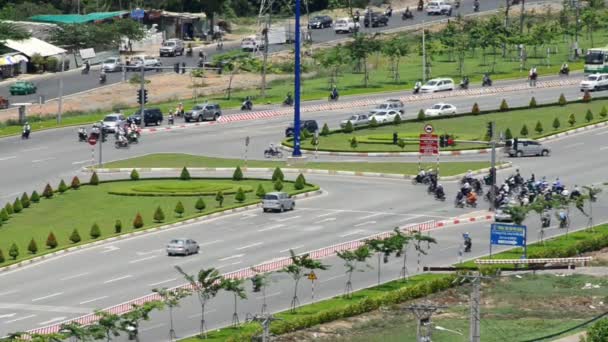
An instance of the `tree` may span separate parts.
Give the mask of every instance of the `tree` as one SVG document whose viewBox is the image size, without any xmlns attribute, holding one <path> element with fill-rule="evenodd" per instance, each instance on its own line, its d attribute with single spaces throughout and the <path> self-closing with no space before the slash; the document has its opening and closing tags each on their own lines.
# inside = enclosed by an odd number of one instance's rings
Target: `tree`
<svg viewBox="0 0 608 342">
<path fill-rule="evenodd" d="M 399 115 L 395 115 L 393 122 L 394 125 L 399 125 L 403 122 L 402 121 L 401 115 L 397 114 Z"/>
<path fill-rule="evenodd" d="M 357 268 L 359 262 L 366 262 L 366 260 L 372 256 L 368 246 L 363 245 L 354 250 L 355 251 L 346 250 L 342 252 L 337 252 L 337 256 L 344 261 L 344 265 L 346 269 L 346 273 L 348 277 L 345 287 L 345 291 L 344 296 L 348 298 L 352 298 L 352 276 L 354 271 L 363 271 Z M 366 266 L 370 267 L 369 265 Z"/>
<path fill-rule="evenodd" d="M 71 182 L 71 188 L 75 190 L 79 189 L 80 185 L 80 182 L 78 177 L 76 176 L 74 176 Z"/>
<path fill-rule="evenodd" d="M 75 55 L 80 50 L 86 48 L 94 48 L 97 50 L 103 50 L 108 47 L 120 45 L 120 35 L 114 27 L 115 23 L 107 24 L 74 24 L 62 25 L 50 31 L 50 42 L 55 45 L 64 47 L 68 49 Z"/>
<path fill-rule="evenodd" d="M 240 203 L 244 202 L 246 198 L 246 194 L 245 193 L 241 187 L 239 187 L 235 195 L 235 200 Z"/>
<path fill-rule="evenodd" d="M 0 249 L 0 264 L 5 262 L 5 258 L 3 254 L 2 249 Z"/>
<path fill-rule="evenodd" d="M 273 186 L 276 191 L 281 191 L 283 188 L 283 183 L 280 179 L 276 181 Z"/>
<path fill-rule="evenodd" d="M 176 336 L 174 328 L 173 309 L 179 306 L 180 300 L 187 297 L 193 293 L 187 289 L 181 288 L 177 288 L 172 290 L 168 290 L 165 288 L 160 289 L 154 288 L 156 289 L 151 290 L 156 293 L 160 296 L 162 302 L 165 306 L 169 308 L 169 315 L 170 327 L 169 334 L 170 340 L 175 340 Z"/>
<path fill-rule="evenodd" d="M 330 134 L 330 131 L 328 126 L 325 122 L 320 133 L 321 136 L 326 136 Z"/>
<path fill-rule="evenodd" d="M 122 229 L 122 224 L 121 220 L 117 219 L 115 222 L 114 229 L 115 227 L 115 233 L 117 234 L 121 233 Z"/>
<path fill-rule="evenodd" d="M 218 191 L 216 195 L 215 199 L 218 203 L 218 207 L 222 207 L 224 199 L 224 196 L 222 191 Z"/>
<path fill-rule="evenodd" d="M 524 220 L 526 219 L 527 213 L 528 212 L 527 208 L 523 206 L 516 205 L 514 206 L 510 206 L 508 209 L 508 213 L 510 214 L 513 221 L 516 225 L 521 225 Z"/>
<path fill-rule="evenodd" d="M 144 225 L 143 219 L 140 213 L 138 212 L 133 222 L 133 228 L 137 229 L 143 227 Z"/>
<path fill-rule="evenodd" d="M 271 178 L 273 182 L 276 182 L 278 180 L 284 181 L 284 175 L 282 171 L 279 167 L 276 167 L 273 173 L 272 178 Z"/>
<path fill-rule="evenodd" d="M 573 113 L 571 113 L 568 119 L 568 122 L 572 128 L 575 125 L 576 121 L 575 114 Z"/>
<path fill-rule="evenodd" d="M 64 193 L 68 188 L 63 179 L 60 182 L 59 187 L 58 185 L 58 190 L 60 193 Z"/>
<path fill-rule="evenodd" d="M 159 206 L 158 206 L 155 211 L 153 218 L 156 223 L 160 223 L 164 221 L 165 219 L 164 213 L 161 207 Z"/>
<path fill-rule="evenodd" d="M 190 174 L 187 168 L 184 166 L 181 172 L 180 177 L 181 180 L 190 180 L 191 178 Z"/>
<path fill-rule="evenodd" d="M 196 203 L 195 204 L 195 208 L 200 214 L 206 207 L 206 205 L 202 197 L 199 197 Z"/>
<path fill-rule="evenodd" d="M 302 173 L 300 173 L 296 179 L 296 180 L 294 184 L 294 188 L 297 190 L 301 190 L 305 187 L 306 183 L 306 181 Z"/>
<path fill-rule="evenodd" d="M 423 110 L 421 109 L 420 109 L 417 115 L 417 120 L 420 121 L 424 121 L 426 118 L 426 116 Z"/>
<path fill-rule="evenodd" d="M 101 236 L 101 232 L 99 227 L 96 222 L 91 227 L 90 232 L 90 236 L 92 239 L 96 239 Z"/>
<path fill-rule="evenodd" d="M 120 323 L 121 317 L 118 315 L 110 313 L 100 310 L 96 310 L 95 313 L 98 318 L 97 322 L 89 328 L 94 338 L 98 340 L 105 338 L 107 342 L 111 341 L 112 337 L 116 337 L 120 336 Z"/>
<path fill-rule="evenodd" d="M 43 196 L 48 199 L 52 197 L 53 195 L 53 190 L 49 183 L 47 183 L 43 191 Z"/>
<path fill-rule="evenodd" d="M 407 56 L 409 53 L 409 43 L 404 36 L 400 36 L 396 38 L 389 40 L 383 42 L 381 50 L 383 54 L 390 58 L 390 66 L 394 82 L 400 82 L 400 75 L 399 71 L 400 59 Z"/>
<path fill-rule="evenodd" d="M 480 109 L 478 104 L 479 103 L 475 102 L 471 110 L 471 113 L 476 115 L 480 113 Z"/>
<path fill-rule="evenodd" d="M 163 303 L 160 301 L 151 301 L 145 303 L 142 305 L 132 304 L 132 307 L 130 311 L 120 316 L 120 323 L 119 323 L 121 330 L 127 332 L 130 339 L 134 338 L 136 342 L 139 342 L 139 325 L 142 320 L 148 321 L 151 311 L 155 310 L 159 310 L 163 307 Z"/>
<path fill-rule="evenodd" d="M 372 128 L 376 128 L 378 126 L 378 122 L 374 116 L 372 116 L 371 120 L 369 122 L 369 126 Z"/>
<path fill-rule="evenodd" d="M 29 207 L 31 203 L 29 198 L 27 194 L 27 193 L 24 192 L 21 197 L 20 201 L 22 205 L 23 208 L 27 208 Z"/>
<path fill-rule="evenodd" d="M 241 166 L 237 166 L 232 176 L 232 180 L 236 181 L 240 181 L 243 180 L 243 173 L 240 167 Z"/>
<path fill-rule="evenodd" d="M 290 249 L 290 254 L 291 264 L 284 267 L 280 272 L 286 273 L 290 275 L 294 281 L 294 294 L 291 303 L 291 312 L 295 312 L 296 308 L 299 304 L 299 300 L 297 296 L 297 292 L 299 281 L 306 275 L 304 271 L 308 270 L 312 271 L 317 270 L 326 270 L 330 267 L 321 263 L 320 261 L 312 259 L 308 253 L 301 255 L 296 255 L 293 250 Z"/>
<path fill-rule="evenodd" d="M 602 342 L 608 340 L 608 319 L 603 319 L 599 320 L 587 329 L 587 334 L 584 340 L 586 342 Z"/>
<path fill-rule="evenodd" d="M 139 179 L 140 177 L 138 171 L 136 169 L 132 169 L 131 173 L 130 174 L 130 179 L 134 181 L 140 180 Z"/>
<path fill-rule="evenodd" d="M 31 197 L 30 198 L 31 202 L 36 203 L 38 203 L 40 201 L 40 197 L 38 193 L 34 190 L 32 193 Z"/>
<path fill-rule="evenodd" d="M 529 103 L 529 108 L 536 108 L 537 106 L 537 101 L 536 103 L 535 97 L 532 97 Z"/>
<path fill-rule="evenodd" d="M 505 112 L 503 111 L 508 111 L 509 109 L 509 107 L 506 101 L 506 99 L 502 99 L 499 109 L 500 111 Z"/>
<path fill-rule="evenodd" d="M 74 229 L 69 238 L 70 241 L 75 244 L 81 241 L 81 238 L 77 229 Z"/>
<path fill-rule="evenodd" d="M 535 127 L 535 131 L 538 133 L 536 134 L 541 134 L 543 131 L 544 130 L 542 124 L 539 119 L 539 122 L 538 120 Z"/>
<path fill-rule="evenodd" d="M 559 128 L 561 124 L 558 118 L 556 116 L 555 119 L 553 121 L 552 126 L 554 129 L 555 130 L 559 129 Z"/>
<path fill-rule="evenodd" d="M 527 206 L 527 210 L 536 212 L 539 216 L 541 227 L 539 234 L 539 239 L 542 245 L 544 243 L 544 232 L 545 228 L 542 224 L 543 215 L 546 210 L 550 209 L 550 203 L 544 199 L 543 195 L 537 197 L 534 201 Z"/>
<path fill-rule="evenodd" d="M 594 46 L 593 34 L 595 30 L 601 26 L 601 19 L 600 15 L 596 9 L 591 8 L 587 8 L 583 10 L 580 19 L 583 23 L 587 30 L 587 35 L 590 41 L 590 46 Z"/>
<path fill-rule="evenodd" d="M 262 184 L 258 184 L 258 187 L 256 191 L 256 196 L 259 198 L 263 198 L 265 196 L 266 192 Z"/>
<path fill-rule="evenodd" d="M 525 137 L 526 136 L 530 133 L 529 132 L 526 124 L 524 124 L 521 129 L 520 134 L 521 135 Z"/>
<path fill-rule="evenodd" d="M 139 22 L 135 20 L 127 19 L 120 19 L 118 20 L 114 20 L 112 24 L 114 28 L 120 37 L 125 37 L 132 41 L 139 41 L 146 37 L 146 27 Z"/>
<path fill-rule="evenodd" d="M 14 212 L 12 204 L 7 202 L 4 208 L 5 208 L 6 212 L 10 215 L 12 215 Z"/>
<path fill-rule="evenodd" d="M 585 120 L 588 122 L 591 122 L 594 118 L 592 111 L 589 109 L 588 109 L 585 116 Z"/>
<path fill-rule="evenodd" d="M 8 39 L 17 40 L 21 40 L 30 38 L 31 34 L 21 28 L 13 23 L 11 23 L 4 21 L 0 21 L 0 43 L 4 43 Z"/>
<path fill-rule="evenodd" d="M 363 86 L 367 88 L 369 84 L 369 72 L 367 62 L 367 60 L 370 54 L 378 50 L 379 46 L 379 42 L 375 39 L 375 35 L 373 36 L 362 34 L 357 34 L 352 41 L 346 44 L 346 47 L 351 59 L 357 62 L 359 67 L 362 63 L 364 72 Z"/>
<path fill-rule="evenodd" d="M 19 198 L 16 198 L 12 206 L 14 213 L 20 213 L 23 209 L 23 207 Z"/>
<path fill-rule="evenodd" d="M 247 297 L 245 290 L 243 285 L 244 281 L 243 279 L 235 279 L 237 278 L 232 279 L 228 278 L 229 279 L 223 279 L 221 285 L 222 289 L 228 292 L 232 292 L 234 297 L 234 309 L 232 321 L 233 326 L 236 327 L 239 323 L 238 313 L 237 308 L 238 298 L 242 299 L 246 299 Z"/>
<path fill-rule="evenodd" d="M 223 278 L 215 268 L 201 269 L 198 273 L 196 277 L 188 274 L 183 271 L 182 268 L 176 265 L 175 268 L 190 284 L 194 293 L 196 293 L 201 307 L 201 316 L 200 335 L 205 338 L 207 337 L 205 319 L 205 306 L 209 300 L 215 297 L 222 288 L 222 280 Z"/>
<path fill-rule="evenodd" d="M 91 185 L 95 185 L 95 186 L 99 184 L 99 179 L 97 173 L 94 171 L 90 179 L 89 184 Z"/>
<path fill-rule="evenodd" d="M 558 105 L 563 106 L 565 106 L 567 103 L 567 101 L 563 93 L 561 93 L 558 100 Z"/>
<path fill-rule="evenodd" d="M 9 220 L 9 215 L 5 207 L 0 210 L 0 220 L 4 222 Z"/>
<path fill-rule="evenodd" d="M 88 341 L 92 340 L 91 331 L 77 322 L 72 322 L 68 323 L 61 324 L 61 325 L 59 330 L 63 332 L 66 338 L 68 338 L 79 341 Z"/>
<path fill-rule="evenodd" d="M 605 119 L 608 115 L 608 111 L 606 107 L 607 106 L 602 106 L 601 110 L 599 114 L 602 119 Z"/>
<path fill-rule="evenodd" d="M 57 247 L 58 245 L 58 243 L 55 236 L 53 232 L 50 232 L 48 236 L 46 241 L 46 245 L 49 249 L 53 249 Z"/>
<path fill-rule="evenodd" d="M 179 217 L 182 217 L 184 213 L 185 210 L 183 205 L 181 201 L 178 201 L 175 208 L 174 209 L 175 214 Z"/>
<path fill-rule="evenodd" d="M 427 254 L 425 250 L 423 249 L 422 245 L 423 241 L 427 243 L 427 250 L 431 249 L 430 248 L 431 243 L 435 244 L 437 243 L 436 239 L 435 239 L 430 236 L 421 234 L 421 232 L 417 231 L 413 231 L 411 235 L 411 239 L 414 241 L 414 245 L 415 249 L 417 252 L 417 262 L 419 266 L 420 264 L 422 255 L 426 255 Z"/>
<path fill-rule="evenodd" d="M 28 251 L 32 254 L 36 254 L 38 250 L 37 244 L 36 243 L 34 239 L 32 238 L 29 243 L 28 246 Z"/>
<path fill-rule="evenodd" d="M 507 128 L 505 131 L 505 139 L 508 140 L 512 139 L 513 138 L 512 133 L 510 129 L 511 128 Z"/>
<path fill-rule="evenodd" d="M 9 255 L 14 261 L 19 255 L 19 251 L 18 246 L 14 243 L 13 243 L 10 248 L 9 251 Z"/>
<path fill-rule="evenodd" d="M 384 263 L 388 263 L 390 255 L 396 251 L 394 244 L 391 244 L 388 239 L 373 239 L 365 241 L 365 245 L 372 251 L 375 252 L 378 258 L 378 284 L 380 284 L 381 274 L 381 259 Z"/>
<path fill-rule="evenodd" d="M 403 264 L 401 274 L 402 279 L 406 280 L 405 279 L 408 273 L 407 268 L 407 250 L 409 243 L 413 236 L 406 235 L 402 233 L 399 227 L 394 227 L 394 235 L 389 238 L 389 243 L 393 244 L 395 251 L 395 256 L 399 257 L 403 256 Z"/>
</svg>

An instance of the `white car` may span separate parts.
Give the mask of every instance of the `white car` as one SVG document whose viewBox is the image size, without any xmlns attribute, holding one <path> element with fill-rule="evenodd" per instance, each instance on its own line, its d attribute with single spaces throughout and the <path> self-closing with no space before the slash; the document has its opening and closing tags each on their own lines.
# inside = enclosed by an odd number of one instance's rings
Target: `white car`
<svg viewBox="0 0 608 342">
<path fill-rule="evenodd" d="M 355 29 L 360 27 L 360 24 L 358 22 L 354 22 L 352 18 L 344 17 L 346 18 L 341 18 L 337 20 L 334 24 L 334 30 L 336 34 L 343 33 L 350 33 L 354 31 Z"/>
<path fill-rule="evenodd" d="M 123 64 L 120 57 L 110 57 L 103 61 L 101 67 L 105 72 L 117 72 L 122 70 L 123 66 Z"/>
<path fill-rule="evenodd" d="M 157 67 L 162 65 L 161 61 L 157 58 L 152 56 L 145 55 L 141 55 L 139 56 L 135 56 L 131 58 L 130 65 L 136 67 L 140 67 L 143 65 L 145 69 Z"/>
<path fill-rule="evenodd" d="M 587 91 L 585 90 L 592 91 L 600 90 L 608 87 L 608 74 L 603 74 L 597 73 L 586 76 L 588 77 L 580 83 L 580 91 Z"/>
<path fill-rule="evenodd" d="M 373 114 L 378 110 L 387 110 L 391 109 L 398 110 L 402 115 L 404 112 L 404 104 L 401 100 L 395 99 L 389 99 L 384 102 L 380 104 L 373 110 L 370 112 Z"/>
<path fill-rule="evenodd" d="M 450 91 L 454 89 L 454 81 L 450 78 L 438 78 L 429 80 L 426 84 L 421 87 L 420 92 L 423 93 L 431 93 L 441 91 Z"/>
<path fill-rule="evenodd" d="M 402 113 L 397 110 L 393 109 L 379 109 L 371 112 L 370 114 L 372 114 L 369 119 L 371 121 L 374 117 L 376 121 L 378 123 L 394 122 L 396 116 L 400 116 L 401 118 L 401 114 Z"/>
<path fill-rule="evenodd" d="M 440 0 L 436 0 L 434 1 L 430 1 L 427 6 L 426 11 L 428 15 L 439 15 L 446 14 L 450 13 L 451 9 L 451 4 L 446 1 Z"/>
<path fill-rule="evenodd" d="M 256 37 L 252 36 L 251 37 L 247 37 L 243 39 L 240 46 L 243 51 L 250 51 L 255 52 L 253 51 L 258 51 L 264 48 L 264 43 L 256 38 Z"/>
<path fill-rule="evenodd" d="M 424 112 L 426 116 L 437 116 L 449 114 L 456 114 L 457 110 L 457 109 L 454 105 L 443 103 L 439 103 L 434 105 L 430 108 L 425 110 L 425 112 Z"/>
</svg>

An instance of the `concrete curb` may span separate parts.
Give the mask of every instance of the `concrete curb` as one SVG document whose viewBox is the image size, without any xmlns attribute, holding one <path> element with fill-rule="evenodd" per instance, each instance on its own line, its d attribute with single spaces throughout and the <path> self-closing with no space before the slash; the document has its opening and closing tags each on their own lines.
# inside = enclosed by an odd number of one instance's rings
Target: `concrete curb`
<svg viewBox="0 0 608 342">
<path fill-rule="evenodd" d="M 351 157 L 355 156 L 360 157 L 388 157 L 411 156 L 418 156 L 420 152 L 340 152 L 320 151 L 316 152 L 312 150 L 305 149 L 301 149 L 301 153 L 308 155 L 315 155 L 315 154 L 327 156 L 347 156 Z M 491 149 L 471 149 L 467 150 L 447 151 L 443 151 L 439 152 L 439 155 L 444 155 L 453 156 L 464 155 L 487 154 L 491 152 Z M 282 149 L 289 152 L 293 151 L 293 148 L 284 145 L 280 145 Z"/>
<path fill-rule="evenodd" d="M 560 138 L 566 136 L 573 135 L 590 130 L 591 130 L 608 126 L 608 121 L 606 121 L 599 123 L 585 126 L 570 130 L 560 133 L 541 138 L 537 139 L 537 141 L 541 142 L 555 139 Z"/>
</svg>

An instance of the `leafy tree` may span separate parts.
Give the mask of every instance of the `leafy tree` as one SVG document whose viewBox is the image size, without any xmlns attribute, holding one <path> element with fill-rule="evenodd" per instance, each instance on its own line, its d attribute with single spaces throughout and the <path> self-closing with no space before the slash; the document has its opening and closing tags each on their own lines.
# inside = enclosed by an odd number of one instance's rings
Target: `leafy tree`
<svg viewBox="0 0 608 342">
<path fill-rule="evenodd" d="M 118 20 L 114 20 L 112 24 L 113 28 L 115 29 L 119 36 L 128 38 L 130 40 L 135 41 L 139 41 L 146 37 L 146 29 L 144 25 L 137 21 L 128 19 L 120 19 Z"/>
<path fill-rule="evenodd" d="M 602 342 L 608 340 L 608 319 L 603 319 L 599 320 L 592 325 L 587 329 L 587 334 L 584 341 L 587 342 Z"/>
<path fill-rule="evenodd" d="M 575 114 L 573 113 L 571 113 L 568 119 L 568 122 L 572 128 L 575 125 L 576 121 Z"/>
<path fill-rule="evenodd" d="M 417 120 L 420 121 L 424 121 L 426 118 L 426 116 L 423 110 L 421 109 L 420 109 L 417 116 Z"/>
<path fill-rule="evenodd" d="M 516 225 L 521 225 L 527 216 L 528 210 L 526 207 L 522 206 L 510 206 L 508 210 L 508 212 L 511 216 L 513 221 Z"/>
<path fill-rule="evenodd" d="M 140 179 L 140 177 L 138 171 L 136 169 L 132 169 L 132 170 L 130 174 L 130 179 L 134 181 L 136 181 Z"/>
<path fill-rule="evenodd" d="M 165 216 L 163 211 L 160 206 L 158 206 L 155 211 L 153 218 L 156 223 L 160 223 L 164 221 L 165 220 Z"/>
<path fill-rule="evenodd" d="M 5 207 L 0 210 L 0 220 L 4 222 L 9 220 L 9 215 Z"/>
<path fill-rule="evenodd" d="M 80 324 L 76 322 L 71 322 L 69 323 L 65 323 L 61 325 L 59 330 L 63 332 L 66 337 L 77 341 L 90 341 L 92 338 L 91 330 L 88 329 Z"/>
<path fill-rule="evenodd" d="M 2 249 L 0 249 L 0 264 L 5 262 L 5 258 L 3 254 Z"/>
<path fill-rule="evenodd" d="M 509 109 L 509 107 L 506 101 L 506 99 L 502 99 L 499 109 L 500 111 L 505 112 L 503 111 L 508 111 Z"/>
<path fill-rule="evenodd" d="M 232 179 L 232 180 L 236 181 L 240 181 L 243 180 L 243 173 L 240 167 L 241 166 L 237 166 L 233 174 Z"/>
<path fill-rule="evenodd" d="M 400 59 L 407 56 L 409 53 L 409 45 L 407 40 L 405 36 L 401 36 L 394 39 L 384 41 L 381 48 L 381 52 L 388 57 L 389 57 L 391 70 L 392 71 L 393 81 L 398 82 L 400 81 L 400 72 L 399 74 Z"/>
<path fill-rule="evenodd" d="M 427 254 L 425 250 L 423 249 L 422 245 L 423 241 L 427 243 L 427 250 L 430 249 L 430 244 L 435 244 L 438 242 L 433 237 L 425 235 L 418 231 L 413 231 L 411 235 L 411 238 L 414 242 L 414 246 L 417 253 L 417 257 L 418 265 L 422 264 L 421 263 L 421 259 L 422 255 L 426 255 Z"/>
<path fill-rule="evenodd" d="M 89 184 L 92 185 L 98 185 L 99 183 L 99 179 L 97 173 L 94 171 L 90 179 Z"/>
<path fill-rule="evenodd" d="M 535 97 L 532 97 L 529 103 L 529 108 L 536 108 L 537 106 L 537 101 L 536 103 Z"/>
<path fill-rule="evenodd" d="M 53 191 L 53 190 L 49 183 L 47 183 L 43 191 L 43 196 L 48 199 L 52 197 L 54 192 Z"/>
<path fill-rule="evenodd" d="M 475 102 L 471 110 L 471 113 L 476 115 L 480 113 L 480 109 L 478 104 L 479 103 Z"/>
<path fill-rule="evenodd" d="M 101 236 L 101 232 L 99 227 L 96 222 L 91 227 L 90 232 L 90 236 L 92 239 L 96 239 Z"/>
<path fill-rule="evenodd" d="M 353 147 L 353 149 L 357 148 L 358 144 L 357 138 L 354 135 L 350 140 L 350 145 L 352 149 Z"/>
<path fill-rule="evenodd" d="M 179 306 L 180 300 L 187 297 L 193 293 L 191 291 L 183 288 L 178 288 L 170 290 L 166 288 L 159 289 L 155 288 L 152 291 L 158 294 L 161 298 L 162 303 L 169 308 L 169 315 L 170 327 L 169 334 L 171 340 L 175 340 L 176 336 L 174 328 L 173 309 Z"/>
<path fill-rule="evenodd" d="M 29 207 L 31 203 L 29 198 L 27 194 L 27 193 L 24 192 L 21 197 L 20 201 L 22 205 L 23 208 L 27 208 Z"/>
<path fill-rule="evenodd" d="M 346 250 L 342 252 L 337 252 L 337 256 L 343 260 L 345 264 L 344 264 L 348 278 L 345 287 L 345 291 L 344 295 L 348 298 L 352 298 L 352 276 L 354 271 L 364 271 L 357 268 L 358 263 L 364 262 L 372 256 L 372 255 L 367 245 L 363 245 L 354 250 L 355 251 Z M 370 267 L 369 265 L 366 266 Z"/>
<path fill-rule="evenodd" d="M 69 24 L 62 25 L 50 31 L 50 41 L 55 45 L 65 47 L 71 51 L 74 55 L 81 49 L 88 48 L 103 49 L 114 46 L 118 46 L 120 42 L 120 35 L 115 28 L 114 24 Z"/>
<path fill-rule="evenodd" d="M 140 213 L 138 212 L 133 222 L 133 227 L 136 229 L 143 227 L 144 225 L 143 219 Z"/>
<path fill-rule="evenodd" d="M 297 291 L 299 282 L 305 275 L 306 270 L 312 271 L 317 270 L 326 270 L 331 266 L 320 263 L 320 261 L 312 259 L 308 253 L 301 255 L 296 255 L 293 250 L 290 249 L 290 253 L 291 263 L 278 272 L 286 273 L 290 275 L 294 281 L 294 294 L 291 303 L 291 312 L 295 312 L 296 308 L 299 304 L 299 300 L 297 296 Z"/>
<path fill-rule="evenodd" d="M 216 268 L 201 269 L 196 276 L 190 275 L 183 271 L 182 268 L 176 265 L 175 269 L 190 283 L 192 290 L 196 294 L 201 306 L 201 318 L 200 333 L 201 337 L 207 337 L 206 333 L 205 312 L 205 307 L 209 300 L 215 297 L 222 288 L 222 282 L 223 278 Z"/>
<path fill-rule="evenodd" d="M 321 136 L 328 136 L 330 133 L 329 127 L 328 127 L 327 123 L 324 123 L 324 124 L 320 133 Z"/>
<path fill-rule="evenodd" d="M 63 179 L 60 182 L 60 183 L 58 187 L 58 191 L 61 193 L 63 193 L 68 190 L 68 188 Z"/>
<path fill-rule="evenodd" d="M 199 197 L 196 203 L 195 204 L 195 208 L 200 214 L 206 207 L 206 205 L 202 197 Z"/>
<path fill-rule="evenodd" d="M 257 189 L 256 192 L 256 196 L 259 198 L 263 198 L 265 196 L 266 192 L 262 184 L 259 184 Z"/>
<path fill-rule="evenodd" d="M 89 330 L 94 338 L 97 340 L 103 339 L 105 338 L 107 342 L 111 341 L 112 337 L 116 337 L 120 336 L 120 323 L 121 317 L 118 315 L 110 313 L 100 310 L 96 310 L 95 313 L 98 318 L 97 322 L 89 327 Z"/>
<path fill-rule="evenodd" d="M 530 133 L 529 132 L 526 124 L 524 124 L 521 129 L 520 134 L 520 135 L 525 137 L 526 136 Z"/>
<path fill-rule="evenodd" d="M 14 202 L 12 207 L 15 214 L 16 213 L 20 213 L 23 209 L 23 207 L 19 198 L 16 198 Z"/>
<path fill-rule="evenodd" d="M 150 314 L 153 310 L 158 310 L 162 309 L 163 305 L 162 301 L 151 301 L 145 303 L 142 305 L 132 304 L 132 307 L 130 311 L 120 316 L 121 319 L 119 323 L 121 330 L 127 332 L 130 338 L 134 337 L 135 341 L 138 342 L 140 341 L 139 336 L 139 325 L 141 320 L 148 321 Z"/>
<path fill-rule="evenodd" d="M 191 178 L 190 174 L 187 168 L 184 166 L 181 172 L 180 177 L 181 180 L 190 180 Z"/>
<path fill-rule="evenodd" d="M 76 176 L 74 176 L 71 182 L 71 188 L 75 190 L 79 189 L 80 185 L 80 182 L 78 177 Z"/>
<path fill-rule="evenodd" d="M 283 183 L 280 179 L 276 181 L 273 186 L 276 191 L 281 191 L 283 188 Z"/>
<path fill-rule="evenodd" d="M 81 241 L 81 238 L 77 229 L 74 229 L 69 238 L 69 240 L 73 243 L 77 243 Z"/>
<path fill-rule="evenodd" d="M 183 205 L 181 201 L 178 201 L 175 208 L 174 209 L 175 214 L 179 217 L 182 217 L 184 213 L 185 210 Z"/>
<path fill-rule="evenodd" d="M 567 103 L 567 101 L 563 93 L 561 93 L 559 98 L 558 100 L 558 104 L 561 106 L 565 106 Z"/>
<path fill-rule="evenodd" d="M 607 106 L 602 106 L 602 108 L 599 114 L 601 118 L 605 119 L 608 115 L 608 111 L 606 107 Z"/>
<path fill-rule="evenodd" d="M 352 123 L 349 119 L 345 125 L 343 129 L 342 128 L 343 133 L 352 133 L 354 130 L 354 128 Z"/>
<path fill-rule="evenodd" d="M 552 125 L 554 129 L 555 130 L 559 129 L 559 128 L 561 124 L 558 118 L 556 116 L 555 119 L 553 121 Z"/>
<path fill-rule="evenodd" d="M 232 321 L 233 326 L 237 326 L 239 323 L 238 313 L 237 308 L 238 298 L 243 299 L 247 298 L 246 292 L 243 285 L 244 281 L 243 279 L 235 279 L 227 278 L 223 279 L 221 285 L 222 289 L 228 292 L 232 292 L 234 297 L 234 309 Z"/>
<path fill-rule="evenodd" d="M 345 47 L 340 44 L 332 48 L 325 50 L 321 50 L 315 55 L 315 59 L 319 62 L 324 69 L 330 69 L 329 85 L 337 85 L 339 73 L 341 68 L 348 63 L 349 59 L 349 52 Z"/>
<path fill-rule="evenodd" d="M 10 248 L 9 251 L 9 255 L 14 261 L 19 255 L 19 251 L 18 246 L 14 243 L 13 243 Z"/>
<path fill-rule="evenodd" d="M 37 192 L 37 191 L 34 190 L 32 193 L 32 194 L 30 198 L 31 202 L 36 203 L 38 203 L 40 201 L 40 197 Z"/>
<path fill-rule="evenodd" d="M 306 181 L 302 173 L 300 173 L 296 179 L 296 180 L 294 184 L 294 188 L 297 190 L 301 190 L 305 187 L 306 183 Z"/>
<path fill-rule="evenodd" d="M 28 246 L 28 251 L 32 254 L 36 254 L 38 250 L 37 244 L 36 243 L 34 239 L 32 238 L 29 243 Z"/>
<path fill-rule="evenodd" d="M 55 236 L 53 232 L 50 232 L 48 236 L 46 241 L 46 245 L 49 249 L 53 249 L 57 247 L 58 245 L 58 243 Z"/>
<path fill-rule="evenodd" d="M 374 36 L 362 34 L 357 34 L 352 41 L 346 44 L 346 47 L 351 59 L 358 62 L 358 66 L 363 65 L 364 76 L 363 83 L 364 87 L 367 88 L 369 84 L 369 73 L 367 60 L 370 54 L 379 50 L 379 43 Z"/>
<path fill-rule="evenodd" d="M 535 127 L 535 132 L 536 130 L 537 134 L 541 134 L 543 131 L 544 130 L 541 122 L 539 121 L 538 120 Z"/>
<path fill-rule="evenodd" d="M 510 128 L 507 128 L 505 131 L 505 139 L 509 140 L 514 138 L 513 137 L 511 130 L 510 129 Z"/>
<path fill-rule="evenodd" d="M 216 202 L 218 202 L 218 207 L 222 207 L 224 199 L 224 196 L 222 191 L 218 191 L 215 198 Z"/>
<path fill-rule="evenodd" d="M 378 284 L 380 284 L 381 274 L 381 259 L 384 263 L 388 263 L 391 254 L 397 251 L 394 244 L 390 243 L 389 239 L 373 239 L 365 241 L 365 245 L 373 252 L 377 253 L 378 261 Z"/>
<path fill-rule="evenodd" d="M 115 222 L 114 229 L 115 227 L 115 233 L 117 234 L 121 233 L 122 229 L 122 224 L 121 220 L 117 219 Z"/>
<path fill-rule="evenodd" d="M 240 203 L 244 202 L 246 198 L 246 194 L 245 193 L 241 187 L 239 187 L 235 195 L 235 200 Z"/>
<path fill-rule="evenodd" d="M 273 173 L 272 178 L 271 178 L 273 182 L 276 182 L 278 180 L 284 181 L 284 175 L 282 171 L 279 167 L 276 167 Z"/>
<path fill-rule="evenodd" d="M 594 118 L 592 111 L 589 109 L 588 109 L 585 116 L 585 120 L 588 122 L 591 122 Z"/>
<path fill-rule="evenodd" d="M 12 204 L 10 203 L 6 203 L 5 207 L 6 211 L 9 215 L 12 215 L 14 213 Z"/>
<path fill-rule="evenodd" d="M 0 43 L 4 43 L 8 39 L 17 40 L 21 40 L 30 38 L 31 34 L 21 28 L 13 23 L 8 22 L 4 21 L 0 21 Z"/>
</svg>

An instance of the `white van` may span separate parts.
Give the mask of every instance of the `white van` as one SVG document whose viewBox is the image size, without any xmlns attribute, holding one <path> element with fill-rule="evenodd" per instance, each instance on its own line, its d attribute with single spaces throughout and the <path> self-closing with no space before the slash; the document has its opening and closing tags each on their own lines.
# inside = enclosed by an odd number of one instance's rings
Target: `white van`
<svg viewBox="0 0 608 342">
<path fill-rule="evenodd" d="M 603 74 L 598 73 L 594 74 L 591 74 L 587 76 L 585 80 L 580 83 L 580 91 L 594 91 L 603 89 L 608 87 L 608 74 Z"/>
<path fill-rule="evenodd" d="M 336 34 L 343 33 L 349 33 L 354 32 L 355 28 L 359 28 L 360 24 L 358 22 L 354 22 L 352 18 L 348 17 L 344 17 L 346 18 L 341 18 L 337 20 L 334 24 L 334 30 Z"/>
<path fill-rule="evenodd" d="M 421 87 L 421 93 L 431 93 L 441 91 L 450 91 L 454 89 L 454 81 L 450 78 L 438 78 L 429 80 L 426 84 Z"/>
</svg>

